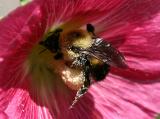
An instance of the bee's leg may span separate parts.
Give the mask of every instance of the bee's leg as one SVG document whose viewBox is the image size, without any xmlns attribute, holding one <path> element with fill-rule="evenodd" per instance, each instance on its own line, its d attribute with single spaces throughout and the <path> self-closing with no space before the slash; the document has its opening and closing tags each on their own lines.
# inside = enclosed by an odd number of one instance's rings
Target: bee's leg
<svg viewBox="0 0 160 119">
<path fill-rule="evenodd" d="M 88 32 L 90 32 L 94 33 L 94 29 L 95 30 L 93 25 L 91 24 L 87 24 L 87 28 L 86 28 Z"/>
<path fill-rule="evenodd" d="M 90 63 L 85 54 L 81 54 L 83 55 L 79 57 L 74 61 L 76 62 L 80 62 L 77 64 L 73 64 L 76 65 L 81 65 L 83 70 L 84 82 L 83 86 L 78 90 L 74 100 L 71 106 L 70 107 L 71 109 L 74 105 L 79 99 L 81 97 L 86 93 L 90 85 L 90 81 L 89 76 L 90 78 L 90 72 L 91 68 Z"/>
</svg>

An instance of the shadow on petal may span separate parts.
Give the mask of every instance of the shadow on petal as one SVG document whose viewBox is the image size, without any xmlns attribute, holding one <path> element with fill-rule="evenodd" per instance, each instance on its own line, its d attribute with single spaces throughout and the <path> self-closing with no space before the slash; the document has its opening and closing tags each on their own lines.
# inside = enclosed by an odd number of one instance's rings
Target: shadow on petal
<svg viewBox="0 0 160 119">
<path fill-rule="evenodd" d="M 160 82 L 159 77 L 160 72 L 154 73 L 149 72 L 136 69 L 130 68 L 125 70 L 114 68 L 112 68 L 111 72 L 112 74 L 120 76 L 124 78 L 125 79 L 131 80 L 136 82 L 139 83 L 155 83 Z"/>
</svg>

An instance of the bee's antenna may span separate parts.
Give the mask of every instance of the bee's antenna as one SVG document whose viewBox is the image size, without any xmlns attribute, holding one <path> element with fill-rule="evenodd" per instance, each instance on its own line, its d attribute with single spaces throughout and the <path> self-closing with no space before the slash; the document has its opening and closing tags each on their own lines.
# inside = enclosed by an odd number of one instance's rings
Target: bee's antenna
<svg viewBox="0 0 160 119">
<path fill-rule="evenodd" d="M 86 28 L 88 32 L 90 32 L 94 35 L 92 36 L 96 36 L 94 32 L 95 30 L 94 26 L 91 24 L 87 24 L 87 28 Z"/>
<path fill-rule="evenodd" d="M 40 54 L 48 49 L 43 49 L 43 50 L 38 53 Z"/>
</svg>

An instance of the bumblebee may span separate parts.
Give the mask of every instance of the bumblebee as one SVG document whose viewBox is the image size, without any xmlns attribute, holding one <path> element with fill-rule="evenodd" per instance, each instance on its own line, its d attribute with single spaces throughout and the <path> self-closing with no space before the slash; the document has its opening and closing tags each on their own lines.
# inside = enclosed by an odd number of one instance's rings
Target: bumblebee
<svg viewBox="0 0 160 119">
<path fill-rule="evenodd" d="M 79 29 L 75 29 L 71 31 L 66 31 L 60 28 L 56 29 L 53 33 L 52 31 L 45 40 L 40 42 L 39 44 L 43 46 L 48 50 L 54 54 L 53 59 L 56 60 L 62 60 L 66 66 L 74 70 L 69 70 L 71 71 L 79 69 L 82 75 L 79 79 L 82 79 L 82 84 L 79 88 L 76 95 L 71 107 L 79 100 L 79 98 L 85 94 L 93 81 L 100 81 L 104 79 L 109 72 L 111 67 L 114 66 L 112 67 L 126 68 L 127 66 L 124 59 L 123 55 L 108 42 L 102 38 L 98 37 L 95 33 L 95 29 L 93 25 L 91 24 L 87 24 L 85 30 Z M 41 53 L 44 51 L 40 52 Z"/>
</svg>

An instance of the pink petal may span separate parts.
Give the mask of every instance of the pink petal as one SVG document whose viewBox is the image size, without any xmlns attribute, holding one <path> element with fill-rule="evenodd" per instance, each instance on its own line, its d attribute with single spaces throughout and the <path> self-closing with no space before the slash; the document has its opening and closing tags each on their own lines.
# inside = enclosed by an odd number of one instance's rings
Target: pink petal
<svg viewBox="0 0 160 119">
<path fill-rule="evenodd" d="M 17 10 L 13 12 L 3 19 L 1 20 L 0 24 L 1 28 L 0 31 L 2 35 L 1 34 L 0 40 L 1 38 L 0 51 L 1 56 L 2 54 L 5 55 L 5 52 L 10 52 L 10 51 L 14 52 L 15 51 L 19 48 L 22 48 L 22 44 L 23 45 L 26 43 L 30 44 L 31 47 L 35 42 L 38 38 L 42 37 L 43 34 L 46 26 L 46 21 L 44 18 L 44 13 L 42 17 L 42 15 L 39 4 L 38 4 L 34 2 L 33 3 L 28 5 L 24 7 L 17 8 Z M 33 32 L 34 30 L 34 34 Z M 33 44 L 31 44 L 32 42 Z"/>
<path fill-rule="evenodd" d="M 103 118 L 110 119 L 137 119 L 153 119 L 157 116 L 160 111 L 160 100 L 159 102 L 160 96 L 160 83 L 144 83 L 142 84 L 123 79 L 123 78 L 112 75 L 109 75 L 109 77 L 107 77 L 105 81 L 98 83 L 91 87 L 89 92 L 93 95 L 95 102 L 95 107 L 103 114 Z"/>
<path fill-rule="evenodd" d="M 120 75 L 127 78 L 132 79 L 139 81 L 146 80 L 155 79 L 159 79 L 160 69 L 160 57 L 159 53 L 160 49 L 160 39 L 160 28 L 159 30 L 160 25 L 159 20 L 160 22 L 160 14 L 158 14 L 150 20 L 143 23 L 144 24 L 140 26 L 133 29 L 131 33 L 127 34 L 126 35 L 126 39 L 120 47 L 120 49 L 123 53 L 124 54 L 130 68 L 125 72 L 121 70 L 115 69 L 113 71 L 115 74 Z"/>
<path fill-rule="evenodd" d="M 5 112 L 0 114 L 1 117 L 5 117 L 5 113 L 10 119 L 17 119 L 21 118 L 25 119 L 31 119 L 36 118 L 36 117 L 40 112 L 41 114 L 39 116 L 40 118 L 44 116 L 44 118 L 52 118 L 46 108 L 42 108 L 35 103 L 33 102 L 28 93 L 28 88 L 29 84 L 22 65 L 26 59 L 26 58 L 32 47 L 37 41 L 44 33 L 46 25 L 45 15 L 43 13 L 43 17 L 42 18 L 42 13 L 40 11 L 40 6 L 36 2 L 32 2 L 32 3 L 24 7 L 16 8 L 18 9 L 7 16 L 7 17 L 0 21 L 0 27 L 1 25 L 0 34 L 1 32 L 0 41 L 1 39 L 0 48 L 0 66 L 1 64 L 0 73 L 0 111 L 1 111 Z"/>
<path fill-rule="evenodd" d="M 8 115 L 7 117 L 6 113 L 2 112 L 0 112 L 0 119 L 8 119 Z"/>
</svg>

